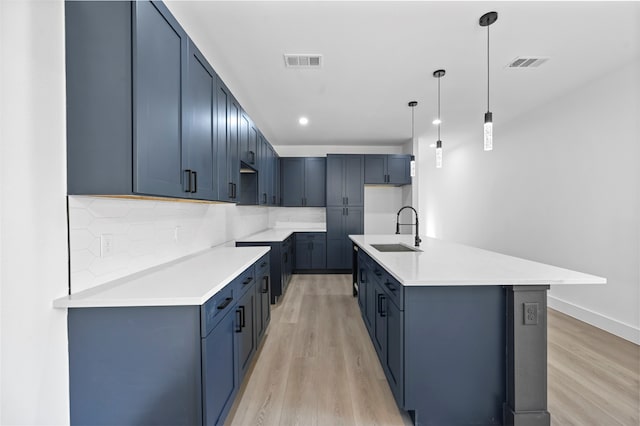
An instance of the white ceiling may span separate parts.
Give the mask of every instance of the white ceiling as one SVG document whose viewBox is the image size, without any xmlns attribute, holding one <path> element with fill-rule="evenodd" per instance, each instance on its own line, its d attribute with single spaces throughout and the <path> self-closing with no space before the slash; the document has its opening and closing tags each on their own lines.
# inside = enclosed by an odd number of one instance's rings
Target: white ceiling
<svg viewBox="0 0 640 426">
<path fill-rule="evenodd" d="M 481 137 L 483 115 L 486 109 L 486 29 L 478 26 L 478 19 L 484 12 L 496 10 L 500 17 L 491 28 L 491 105 L 497 134 L 502 123 L 607 73 L 640 56 L 640 2 L 422 2 L 258 1 L 167 1 L 168 6 L 273 145 L 388 145 L 406 142 L 411 136 L 411 112 L 406 102 L 416 99 L 416 135 L 434 135 L 432 120 L 436 114 L 437 80 L 431 75 L 435 69 L 444 68 L 448 72 L 442 79 L 442 140 L 455 139 L 473 130 Z M 284 66 L 283 53 L 321 53 L 324 61 L 322 69 L 289 69 Z M 506 64 L 516 56 L 549 56 L 550 60 L 537 69 L 505 69 Z M 297 124 L 300 115 L 309 116 L 310 123 L 306 128 Z"/>
</svg>

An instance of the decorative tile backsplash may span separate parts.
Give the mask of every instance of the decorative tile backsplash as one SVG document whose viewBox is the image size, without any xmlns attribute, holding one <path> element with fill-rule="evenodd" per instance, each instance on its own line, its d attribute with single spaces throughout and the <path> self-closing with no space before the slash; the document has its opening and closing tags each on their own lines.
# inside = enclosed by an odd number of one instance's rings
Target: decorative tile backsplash
<svg viewBox="0 0 640 426">
<path fill-rule="evenodd" d="M 114 199 L 98 197 L 69 196 L 70 268 L 71 292 L 75 293 L 118 278 L 221 244 L 264 230 L 269 226 L 269 208 L 260 207 L 165 201 Z"/>
</svg>

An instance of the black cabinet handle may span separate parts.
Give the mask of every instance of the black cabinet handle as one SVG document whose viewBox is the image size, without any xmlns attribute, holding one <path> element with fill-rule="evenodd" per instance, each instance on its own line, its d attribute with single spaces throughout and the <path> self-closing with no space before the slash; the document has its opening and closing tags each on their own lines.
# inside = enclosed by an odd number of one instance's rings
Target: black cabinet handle
<svg viewBox="0 0 640 426">
<path fill-rule="evenodd" d="M 344 198 L 343 196 L 342 201 L 344 206 L 346 203 L 345 199 L 346 200 L 345 196 Z"/>
<path fill-rule="evenodd" d="M 265 261 L 263 261 L 260 265 L 261 268 L 265 266 L 266 266 L 267 262 Z"/>
<path fill-rule="evenodd" d="M 288 261 L 288 252 L 285 252 L 284 255 L 284 262 L 287 263 Z"/>
<path fill-rule="evenodd" d="M 305 204 L 305 199 L 303 198 L 301 198 L 301 206 L 304 206 Z"/>
<path fill-rule="evenodd" d="M 193 191 L 191 191 L 192 183 L 192 171 L 191 169 L 188 169 L 184 170 L 185 175 L 186 173 L 185 180 L 185 187 L 184 192 L 188 192 L 189 193 Z"/>
<path fill-rule="evenodd" d="M 262 293 L 267 294 L 265 293 L 269 293 L 269 276 L 266 276 L 266 274 L 263 278 L 264 284 L 265 282 L 265 287 L 263 288 Z"/>
<path fill-rule="evenodd" d="M 383 309 L 383 305 L 386 298 L 383 294 L 378 294 L 378 313 L 379 313 L 381 317 L 386 317 L 386 313 Z"/>
<path fill-rule="evenodd" d="M 349 215 L 348 206 L 346 209 L 346 215 L 348 216 Z"/>
<path fill-rule="evenodd" d="M 376 276 L 380 277 L 382 274 L 383 273 L 379 270 L 377 268 L 374 272 Z"/>
<path fill-rule="evenodd" d="M 197 173 L 196 171 L 192 171 L 191 173 L 193 176 L 193 189 L 189 192 L 193 193 L 196 193 L 197 191 Z"/>
<path fill-rule="evenodd" d="M 237 198 L 237 184 L 234 183 L 234 199 Z"/>
<path fill-rule="evenodd" d="M 236 309 L 235 313 L 236 317 L 236 322 L 237 326 L 235 330 L 236 333 L 241 333 L 242 331 L 242 313 L 240 309 Z M 240 314 L 240 318 L 238 318 L 238 314 Z"/>
<path fill-rule="evenodd" d="M 263 204 L 267 204 L 267 194 L 265 193 L 263 193 Z"/>
<path fill-rule="evenodd" d="M 234 183 L 230 182 L 228 184 L 228 196 L 229 198 L 233 198 L 233 184 Z"/>
<path fill-rule="evenodd" d="M 255 163 L 255 152 L 251 151 L 249 151 L 250 157 L 250 163 L 253 164 Z"/>
<path fill-rule="evenodd" d="M 385 284 L 385 285 L 388 289 L 394 293 L 395 293 L 396 289 L 394 285 L 387 281 Z"/>
<path fill-rule="evenodd" d="M 276 197 L 275 195 L 271 196 L 273 197 L 272 200 L 273 200 L 272 203 L 273 204 L 275 205 L 276 203 Z"/>
<path fill-rule="evenodd" d="M 217 309 L 220 310 L 224 309 L 230 304 L 233 299 L 232 297 L 229 297 L 225 299 L 221 304 L 217 306 Z"/>
<path fill-rule="evenodd" d="M 253 277 L 249 277 L 245 279 L 242 284 L 245 285 L 249 284 L 253 279 Z"/>
<path fill-rule="evenodd" d="M 347 196 L 346 198 L 346 205 L 350 204 L 349 203 L 349 200 Z"/>
<path fill-rule="evenodd" d="M 360 278 L 361 283 L 366 283 L 366 274 L 365 269 L 361 268 L 360 271 Z"/>
<path fill-rule="evenodd" d="M 245 306 L 239 306 L 239 308 L 241 311 L 241 328 L 244 328 L 245 326 Z"/>
</svg>

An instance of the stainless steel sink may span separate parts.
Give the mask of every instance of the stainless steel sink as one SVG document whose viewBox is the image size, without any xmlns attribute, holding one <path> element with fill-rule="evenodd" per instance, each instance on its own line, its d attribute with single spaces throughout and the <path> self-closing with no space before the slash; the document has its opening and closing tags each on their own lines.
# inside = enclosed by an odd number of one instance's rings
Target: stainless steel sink
<svg viewBox="0 0 640 426">
<path fill-rule="evenodd" d="M 421 251 L 420 249 L 413 247 L 401 244 L 371 244 L 372 247 L 381 252 L 417 252 Z"/>
</svg>

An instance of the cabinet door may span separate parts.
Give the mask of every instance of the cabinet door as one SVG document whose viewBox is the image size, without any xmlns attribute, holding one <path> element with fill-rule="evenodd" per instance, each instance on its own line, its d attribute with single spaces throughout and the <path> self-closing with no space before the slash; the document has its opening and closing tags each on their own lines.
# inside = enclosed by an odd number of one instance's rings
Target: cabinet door
<svg viewBox="0 0 640 426">
<path fill-rule="evenodd" d="M 382 184 L 386 183 L 387 165 L 387 155 L 365 155 L 364 178 L 364 184 Z"/>
<path fill-rule="evenodd" d="M 376 288 L 375 281 L 373 278 L 373 272 L 371 269 L 367 269 L 368 273 L 367 277 L 368 281 L 366 287 L 366 295 L 365 318 L 367 327 L 369 332 L 373 340 L 373 333 L 375 328 L 376 308 L 377 307 L 376 303 L 377 303 L 375 290 Z"/>
<path fill-rule="evenodd" d="M 340 155 L 328 155 L 326 162 L 326 206 L 342 206 L 345 204 L 344 199 L 344 156 Z"/>
<path fill-rule="evenodd" d="M 234 189 L 229 179 L 228 151 L 229 143 L 230 113 L 229 106 L 231 102 L 231 95 L 229 91 L 222 81 L 218 80 L 216 92 L 216 129 L 217 151 L 216 161 L 217 165 L 217 172 L 219 187 L 219 200 L 224 201 L 231 201 Z"/>
<path fill-rule="evenodd" d="M 251 164 L 251 157 L 249 145 L 249 137 L 251 125 L 251 121 L 248 115 L 243 111 L 241 111 L 239 120 L 238 133 L 238 138 L 239 152 L 240 160 L 246 164 Z"/>
<path fill-rule="evenodd" d="M 344 269 L 344 239 L 327 239 L 326 261 L 328 269 Z"/>
<path fill-rule="evenodd" d="M 311 269 L 326 269 L 326 243 L 324 238 L 317 238 L 312 241 L 311 250 Z"/>
<path fill-rule="evenodd" d="M 364 318 L 366 307 L 366 288 L 368 284 L 367 276 L 368 272 L 364 263 L 359 258 L 358 267 L 358 302 L 361 312 Z"/>
<path fill-rule="evenodd" d="M 326 158 L 313 158 L 305 158 L 305 173 L 304 177 L 305 193 L 305 206 L 314 207 L 322 207 L 326 206 Z"/>
<path fill-rule="evenodd" d="M 231 310 L 202 342 L 203 390 L 203 417 L 205 425 L 210 426 L 222 424 L 233 402 L 234 397 L 239 387 L 236 347 L 236 317 Z"/>
<path fill-rule="evenodd" d="M 182 165 L 182 130 L 183 78 L 186 74 L 187 52 L 187 35 L 163 5 L 145 1 L 135 3 L 134 61 L 133 65 L 134 75 L 134 174 L 133 191 L 142 194 L 179 197 L 184 197 Z"/>
<path fill-rule="evenodd" d="M 327 232 L 326 239 L 341 239 L 344 237 L 343 226 L 345 211 L 346 207 L 326 207 L 326 220 Z"/>
<path fill-rule="evenodd" d="M 343 230 L 343 236 L 348 238 L 348 235 L 360 235 L 364 233 L 363 229 L 364 229 L 363 223 L 364 221 L 363 207 L 346 207 L 345 210 Z"/>
<path fill-rule="evenodd" d="M 268 181 L 268 174 L 267 143 L 265 138 L 259 132 L 258 137 L 258 141 L 259 173 L 258 177 L 259 185 L 259 205 L 268 205 L 268 187 L 267 189 Z"/>
<path fill-rule="evenodd" d="M 304 181 L 304 158 L 282 158 L 281 161 L 282 169 L 281 173 L 282 185 L 282 190 L 283 206 L 288 207 L 302 206 L 304 201 Z"/>
<path fill-rule="evenodd" d="M 256 348 L 257 348 L 265 332 L 270 319 L 270 311 L 269 278 L 269 271 L 266 273 L 259 277 L 257 277 L 257 281 L 255 287 L 255 295 L 256 299 L 255 308 L 256 308 L 255 315 L 255 321 L 256 329 L 255 333 L 256 341 Z"/>
<path fill-rule="evenodd" d="M 184 129 L 183 152 L 185 191 L 190 191 L 183 196 L 189 195 L 195 198 L 209 200 L 216 200 L 218 194 L 217 177 L 214 172 L 214 163 L 216 150 L 214 134 L 215 100 L 217 78 L 215 73 L 204 57 L 190 40 L 189 44 L 187 70 L 187 86 L 184 111 L 185 112 Z"/>
<path fill-rule="evenodd" d="M 250 126 L 249 130 L 248 151 L 249 156 L 247 165 L 248 164 L 257 169 L 259 167 L 258 158 L 258 131 L 254 124 L 249 119 Z"/>
<path fill-rule="evenodd" d="M 404 389 L 403 385 L 404 359 L 404 342 L 403 338 L 404 332 L 404 314 L 392 301 L 387 301 L 386 306 L 387 307 L 386 314 L 386 353 L 385 355 L 387 375 L 389 383 L 396 400 L 400 406 L 404 406 Z"/>
<path fill-rule="evenodd" d="M 374 293 L 375 297 L 375 310 L 374 333 L 374 346 L 379 356 L 382 365 L 384 366 L 386 362 L 385 356 L 386 350 L 387 315 L 387 297 L 385 292 L 377 285 L 375 285 Z"/>
<path fill-rule="evenodd" d="M 352 206 L 364 206 L 364 155 L 346 155 L 344 164 L 345 168 L 344 175 L 344 195 L 346 203 L 345 205 Z"/>
<path fill-rule="evenodd" d="M 251 362 L 252 357 L 255 351 L 255 326 L 254 322 L 255 304 L 255 292 L 250 288 L 239 301 L 235 311 L 237 316 L 236 331 L 239 336 L 237 340 L 238 344 L 238 355 L 239 381 L 241 382 Z"/>
<path fill-rule="evenodd" d="M 400 185 L 401 184 L 411 184 L 410 169 L 410 156 L 406 155 L 387 155 L 387 183 Z"/>
<path fill-rule="evenodd" d="M 296 246 L 295 255 L 296 269 L 311 269 L 311 251 L 310 246 L 312 243 L 306 238 L 297 237 L 295 245 Z"/>
<path fill-rule="evenodd" d="M 231 97 L 229 105 L 229 135 L 227 145 L 227 164 L 228 180 L 233 186 L 231 201 L 236 202 L 239 196 L 238 191 L 239 173 L 240 169 L 239 148 L 238 132 L 239 126 L 239 119 L 241 110 L 239 105 L 235 98 Z"/>
</svg>

